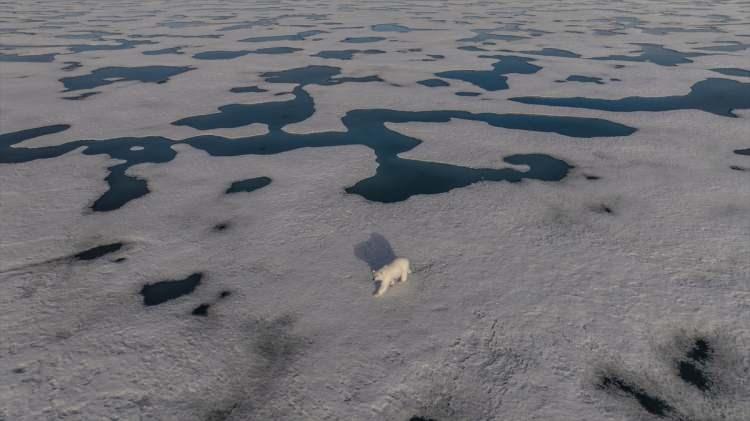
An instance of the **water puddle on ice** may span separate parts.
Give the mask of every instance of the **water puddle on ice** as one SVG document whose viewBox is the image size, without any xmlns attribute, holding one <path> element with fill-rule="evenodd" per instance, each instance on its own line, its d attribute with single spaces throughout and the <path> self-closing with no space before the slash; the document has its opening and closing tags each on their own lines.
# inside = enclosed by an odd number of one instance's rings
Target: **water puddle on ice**
<svg viewBox="0 0 750 421">
<path fill-rule="evenodd" d="M 599 60 L 630 61 L 637 62 L 650 62 L 662 66 L 676 66 L 680 64 L 685 64 L 694 62 L 689 58 L 706 55 L 702 53 L 686 53 L 666 48 L 660 45 L 654 44 L 633 44 L 640 47 L 640 54 L 634 55 L 614 55 L 603 57 L 596 57 L 592 59 Z"/>
<path fill-rule="evenodd" d="M 526 104 L 591 109 L 615 112 L 663 111 L 695 109 L 727 117 L 737 117 L 732 111 L 736 109 L 750 109 L 750 83 L 744 83 L 728 79 L 711 78 L 697 83 L 692 86 L 689 94 L 663 97 L 631 97 L 615 100 L 579 97 L 565 98 L 523 97 L 512 98 L 510 100 Z"/>
<path fill-rule="evenodd" d="M 557 80 L 556 82 L 560 83 L 567 82 L 592 83 L 601 85 L 606 83 L 601 78 L 597 77 L 592 77 L 580 75 L 572 75 L 564 80 Z"/>
<path fill-rule="evenodd" d="M 178 280 L 172 280 L 157 282 L 153 284 L 147 284 L 141 289 L 140 293 L 143 297 L 143 305 L 150 306 L 158 305 L 163 303 L 192 293 L 201 282 L 202 277 L 202 273 L 194 273 L 184 279 Z"/>
<path fill-rule="evenodd" d="M 0 53 L 0 62 L 16 62 L 39 63 L 46 63 L 54 61 L 55 57 L 58 54 L 53 53 L 49 54 L 31 55 L 7 54 Z"/>
<path fill-rule="evenodd" d="M 290 54 L 298 51 L 302 51 L 304 49 L 289 47 L 272 47 L 268 48 L 263 48 L 255 50 L 222 51 L 208 51 L 195 54 L 193 58 L 200 60 L 227 60 L 236 58 L 251 54 L 264 54 L 273 55 Z"/>
<path fill-rule="evenodd" d="M 372 43 L 381 41 L 387 39 L 383 37 L 367 36 L 365 37 L 349 37 L 342 40 L 341 42 L 348 43 Z"/>
<path fill-rule="evenodd" d="M 492 65 L 492 70 L 459 70 L 447 71 L 436 73 L 436 76 L 443 78 L 461 80 L 472 84 L 487 91 L 493 91 L 504 90 L 509 88 L 505 75 L 512 74 L 534 74 L 543 68 L 530 63 L 535 59 L 512 56 L 479 56 L 483 58 L 495 58 L 500 60 Z"/>
<path fill-rule="evenodd" d="M 291 35 L 264 36 L 256 37 L 252 37 L 240 40 L 240 42 L 264 42 L 287 41 L 303 41 L 310 37 L 321 34 L 326 33 L 326 31 L 316 30 L 310 30 Z"/>
<path fill-rule="evenodd" d="M 347 50 L 328 50 L 322 51 L 312 56 L 327 59 L 350 60 L 357 54 L 371 55 L 376 54 L 382 54 L 386 51 L 372 49 L 362 50 L 349 49 Z"/>
<path fill-rule="evenodd" d="M 388 24 L 381 24 L 371 25 L 371 29 L 376 32 L 391 32 L 404 33 L 411 32 L 412 29 L 406 26 L 398 24 L 390 23 Z"/>
<path fill-rule="evenodd" d="M 113 253 L 121 249 L 124 244 L 120 242 L 99 246 L 83 251 L 74 255 L 74 258 L 78 260 L 93 260 L 101 257 L 107 254 Z"/>
<path fill-rule="evenodd" d="M 225 194 L 230 194 L 244 192 L 251 192 L 260 189 L 269 185 L 272 180 L 268 177 L 259 177 L 233 182 L 230 187 L 226 190 Z"/>
<path fill-rule="evenodd" d="M 142 41 L 136 40 L 118 39 L 116 45 L 100 44 L 84 44 L 67 46 L 67 49 L 73 53 L 89 52 L 94 51 L 114 51 L 134 48 L 137 46 L 142 45 L 157 44 L 155 41 L 143 40 Z"/>
<path fill-rule="evenodd" d="M 609 375 L 602 378 L 600 382 L 599 387 L 607 390 L 618 391 L 635 399 L 642 408 L 649 413 L 661 417 L 665 417 L 674 413 L 674 408 L 665 401 L 658 397 L 650 394 L 635 385 L 629 383 L 618 377 Z"/>
<path fill-rule="evenodd" d="M 524 54 L 536 55 L 557 57 L 570 58 L 580 58 L 580 55 L 570 51 L 560 49 L 552 48 L 543 48 L 539 50 L 520 51 Z"/>
<path fill-rule="evenodd" d="M 70 91 L 92 89 L 97 87 L 125 81 L 138 81 L 144 83 L 162 83 L 167 81 L 172 77 L 194 69 L 193 67 L 161 66 L 144 66 L 140 67 L 108 67 L 97 69 L 86 75 L 67 77 L 60 79 L 66 89 L 66 92 Z"/>
<path fill-rule="evenodd" d="M 260 93 L 267 92 L 267 90 L 260 88 L 257 86 L 248 86 L 246 87 L 238 87 L 232 88 L 231 87 L 230 92 L 235 93 Z"/>
<path fill-rule="evenodd" d="M 748 70 L 737 68 L 713 68 L 712 71 L 728 76 L 742 77 L 746 77 L 750 78 L 750 70 Z"/>
<path fill-rule="evenodd" d="M 191 313 L 192 315 L 201 316 L 208 316 L 208 309 L 209 309 L 211 305 L 209 304 L 201 304 L 194 309 L 193 309 Z"/>
<path fill-rule="evenodd" d="M 685 359 L 679 361 L 678 365 L 679 377 L 685 382 L 695 387 L 704 392 L 708 391 L 711 387 L 712 383 L 705 371 L 705 364 L 712 359 L 712 349 L 707 340 L 698 337 L 694 342 L 691 348 L 686 354 Z"/>
<path fill-rule="evenodd" d="M 427 80 L 423 80 L 416 82 L 419 84 L 428 87 L 445 87 L 450 86 L 450 84 L 440 79 L 425 79 Z"/>
<path fill-rule="evenodd" d="M 181 55 L 185 53 L 181 51 L 182 47 L 173 47 L 171 48 L 167 48 L 156 50 L 144 51 L 143 54 L 146 55 L 168 55 L 170 54 Z"/>
</svg>

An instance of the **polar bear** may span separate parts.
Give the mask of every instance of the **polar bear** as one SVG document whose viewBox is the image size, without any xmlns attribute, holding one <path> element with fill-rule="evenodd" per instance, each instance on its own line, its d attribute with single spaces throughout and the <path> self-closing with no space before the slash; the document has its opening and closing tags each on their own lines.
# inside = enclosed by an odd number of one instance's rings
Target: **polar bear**
<svg viewBox="0 0 750 421">
<path fill-rule="evenodd" d="M 396 258 L 390 263 L 384 266 L 377 271 L 373 270 L 373 279 L 380 282 L 378 289 L 375 294 L 375 296 L 382 296 L 387 291 L 389 287 L 395 284 L 396 280 L 400 282 L 406 282 L 409 273 L 411 273 L 409 260 L 405 258 Z"/>
</svg>

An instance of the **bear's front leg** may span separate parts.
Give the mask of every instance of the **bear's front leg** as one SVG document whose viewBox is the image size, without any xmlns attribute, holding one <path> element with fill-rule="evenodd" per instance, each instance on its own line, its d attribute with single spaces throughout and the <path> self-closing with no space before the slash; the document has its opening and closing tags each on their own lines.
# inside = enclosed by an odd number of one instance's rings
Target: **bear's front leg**
<svg viewBox="0 0 750 421">
<path fill-rule="evenodd" d="M 406 282 L 408 277 L 408 271 L 403 271 L 400 277 L 400 282 Z"/>
<path fill-rule="evenodd" d="M 381 280 L 378 289 L 375 294 L 376 297 L 382 296 L 388 289 L 390 285 L 390 281 L 386 280 Z"/>
</svg>

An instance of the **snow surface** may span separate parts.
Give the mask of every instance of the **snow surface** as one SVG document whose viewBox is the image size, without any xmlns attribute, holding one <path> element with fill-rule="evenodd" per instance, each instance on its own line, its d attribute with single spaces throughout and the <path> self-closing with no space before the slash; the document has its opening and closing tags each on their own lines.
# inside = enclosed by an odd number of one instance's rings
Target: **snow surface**
<svg viewBox="0 0 750 421">
<path fill-rule="evenodd" d="M 0 55 L 57 54 L 53 62 L 0 61 L 0 134 L 69 123 L 69 130 L 27 140 L 13 147 L 40 148 L 80 140 L 159 136 L 175 140 L 173 161 L 134 165 L 126 173 L 147 181 L 150 193 L 110 212 L 93 212 L 89 206 L 107 190 L 107 168 L 122 162 L 100 155 L 83 155 L 84 146 L 57 157 L 0 166 L 0 420 L 410 420 L 616 420 L 747 421 L 750 416 L 750 158 L 732 151 L 750 148 L 750 109 L 739 109 L 735 119 L 693 110 L 624 113 L 519 104 L 507 99 L 520 96 L 610 98 L 685 95 L 694 83 L 716 76 L 750 84 L 748 77 L 719 75 L 714 68 L 750 69 L 750 48 L 721 52 L 698 48 L 750 41 L 749 2 L 554 0 L 482 2 L 208 1 L 94 1 L 10 0 L 0 11 Z M 380 108 L 405 111 L 453 110 L 601 118 L 639 129 L 631 136 L 588 138 L 494 127 L 479 121 L 385 123 L 388 129 L 423 141 L 398 157 L 475 168 L 527 168 L 502 161 L 508 155 L 542 153 L 561 159 L 575 167 L 562 181 L 485 182 L 393 203 L 372 202 L 343 190 L 374 174 L 379 165 L 374 150 L 361 145 L 298 149 L 273 155 L 213 156 L 178 140 L 208 134 L 236 139 L 268 133 L 264 124 L 202 131 L 170 123 L 187 117 L 214 113 L 220 106 L 292 100 L 295 84 L 267 82 L 260 74 L 311 65 L 339 66 L 343 77 L 379 76 L 383 82 L 304 86 L 316 103 L 313 116 L 283 128 L 290 133 L 344 132 L 341 118 L 351 110 Z M 99 93 L 82 100 L 65 100 L 61 78 L 88 74 L 104 66 L 194 66 L 162 84 L 125 81 L 94 88 Z M 535 58 L 539 73 L 507 75 L 510 90 L 488 91 L 452 78 L 449 87 L 429 88 L 416 83 L 448 70 L 490 70 L 497 59 L 482 56 L 511 55 Z M 374 299 L 369 257 L 391 253 L 411 260 L 415 274 L 381 299 Z M 704 368 L 713 388 L 706 393 L 680 379 L 678 366 L 694 338 L 707 338 L 713 353 Z M 193 273 L 204 274 L 194 293 L 148 308 L 139 293 L 145 284 L 186 278 Z M 675 67 L 651 62 L 592 60 L 615 55 L 639 56 L 637 43 L 658 44 L 679 52 L 702 53 Z M 601 386 L 608 374 L 666 402 L 672 409 L 661 416 L 647 411 L 632 395 Z M 289 54 L 249 54 L 230 60 L 195 60 L 199 52 L 253 50 L 271 47 L 302 48 Z M 249 193 L 223 194 L 234 181 L 269 176 L 272 184 Z M 124 49 L 71 52 L 71 45 L 118 45 L 120 39 L 153 41 Z M 73 258 L 78 252 L 122 241 L 122 249 L 87 262 Z M 321 50 L 385 50 L 338 61 L 314 56 Z M 326 32 L 295 40 L 245 42 L 247 38 L 297 34 L 312 29 Z M 525 37 L 516 41 L 465 42 L 487 28 L 493 34 Z M 602 78 L 606 84 L 555 83 L 573 74 Z M 577 53 L 581 58 L 523 54 L 551 47 Z M 344 38 L 385 37 L 382 42 L 346 44 Z M 266 92 L 231 93 L 231 87 L 258 86 Z M 210 304 L 206 318 L 190 314 L 200 304 Z M 372 25 L 398 24 L 399 31 L 374 31 Z M 142 54 L 175 47 L 185 54 Z M 477 97 L 455 96 L 460 91 L 481 92 Z M 488 51 L 458 50 L 471 45 Z M 83 66 L 63 70 L 73 60 Z"/>
</svg>

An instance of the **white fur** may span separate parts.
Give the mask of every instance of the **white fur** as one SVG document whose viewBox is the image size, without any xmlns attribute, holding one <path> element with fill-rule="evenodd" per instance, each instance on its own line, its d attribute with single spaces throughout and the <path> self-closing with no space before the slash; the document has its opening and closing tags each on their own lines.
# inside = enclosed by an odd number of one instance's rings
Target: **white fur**
<svg viewBox="0 0 750 421">
<path fill-rule="evenodd" d="M 378 289 L 375 294 L 375 296 L 382 296 L 387 291 L 390 286 L 394 285 L 397 280 L 400 282 L 406 282 L 409 273 L 411 273 L 409 260 L 405 258 L 395 258 L 392 262 L 373 272 L 373 279 L 380 282 Z"/>
</svg>

